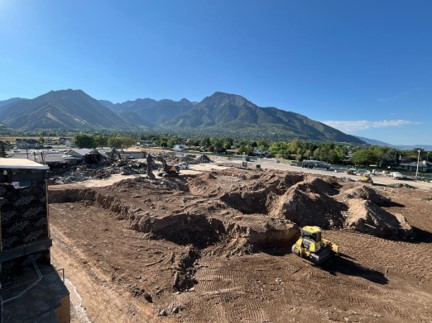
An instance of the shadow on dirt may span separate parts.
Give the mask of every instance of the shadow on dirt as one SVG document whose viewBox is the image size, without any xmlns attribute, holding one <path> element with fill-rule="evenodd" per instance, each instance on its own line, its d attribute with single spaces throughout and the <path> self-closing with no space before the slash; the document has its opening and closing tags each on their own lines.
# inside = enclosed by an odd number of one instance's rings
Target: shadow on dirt
<svg viewBox="0 0 432 323">
<path fill-rule="evenodd" d="M 335 257 L 326 263 L 320 266 L 320 268 L 326 271 L 335 276 L 339 273 L 344 275 L 361 277 L 370 281 L 371 282 L 383 285 L 387 284 L 388 280 L 383 273 L 369 268 L 364 267 L 357 263 L 353 261 L 353 258 L 347 257 L 342 256 L 344 255 L 340 255 Z"/>
<path fill-rule="evenodd" d="M 413 234 L 413 239 L 407 242 L 416 243 L 432 243 L 432 233 L 418 228 L 413 226 L 413 230 L 414 236 Z"/>
<path fill-rule="evenodd" d="M 357 263 L 354 258 L 344 254 L 339 254 L 338 256 L 334 257 L 325 263 L 321 265 L 313 265 L 312 261 L 310 264 L 325 271 L 326 271 L 335 276 L 338 274 L 344 274 L 344 275 L 361 277 L 370 281 L 371 282 L 383 285 L 387 284 L 388 280 L 383 273 L 369 268 L 364 267 Z M 272 248 L 262 249 L 261 251 L 273 256 L 284 256 L 287 254 L 291 253 L 291 248 L 285 247 L 281 247 L 277 248 Z M 308 260 L 304 259 L 305 262 L 309 262 Z"/>
<path fill-rule="evenodd" d="M 269 255 L 274 256 L 284 256 L 290 253 L 291 253 L 291 244 L 290 244 L 287 246 L 266 247 L 263 247 L 258 250 Z"/>
</svg>

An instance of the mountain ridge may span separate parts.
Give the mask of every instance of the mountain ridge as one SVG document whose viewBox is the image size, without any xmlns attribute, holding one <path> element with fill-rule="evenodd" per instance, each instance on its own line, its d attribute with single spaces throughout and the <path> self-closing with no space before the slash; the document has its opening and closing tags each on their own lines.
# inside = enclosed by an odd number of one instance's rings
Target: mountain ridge
<svg viewBox="0 0 432 323">
<path fill-rule="evenodd" d="M 220 135 L 220 134 L 231 135 L 266 136 L 277 138 L 345 142 L 364 144 L 361 140 L 324 124 L 297 113 L 283 110 L 273 107 L 259 107 L 242 96 L 218 91 L 198 102 L 192 102 L 185 98 L 177 101 L 167 99 L 157 100 L 147 98 L 115 103 L 105 100 L 96 100 L 81 90 L 65 90 L 51 91 L 33 99 L 19 99 L 1 106 L 0 117 L 4 124 L 9 128 L 21 131 L 32 131 L 40 129 L 60 129 L 93 130 L 109 129 L 116 130 L 148 130 L 174 132 L 195 132 Z"/>
</svg>

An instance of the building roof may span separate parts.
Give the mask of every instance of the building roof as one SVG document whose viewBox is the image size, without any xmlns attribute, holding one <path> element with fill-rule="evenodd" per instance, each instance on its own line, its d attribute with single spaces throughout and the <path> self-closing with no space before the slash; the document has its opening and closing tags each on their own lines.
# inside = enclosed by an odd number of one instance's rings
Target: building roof
<svg viewBox="0 0 432 323">
<path fill-rule="evenodd" d="M 0 169 L 28 169 L 43 170 L 47 170 L 50 168 L 46 165 L 43 165 L 30 160 L 25 159 L 9 158 L 0 158 Z"/>
</svg>

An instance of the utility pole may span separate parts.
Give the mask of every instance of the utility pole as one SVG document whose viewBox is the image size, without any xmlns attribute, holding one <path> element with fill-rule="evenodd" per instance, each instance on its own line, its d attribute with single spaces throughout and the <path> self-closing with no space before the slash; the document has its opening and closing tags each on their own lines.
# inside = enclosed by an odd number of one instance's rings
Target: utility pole
<svg viewBox="0 0 432 323">
<path fill-rule="evenodd" d="M 417 180 L 418 174 L 419 164 L 420 154 L 421 150 L 419 148 L 418 151 L 418 156 L 417 165 L 416 172 L 416 176 L 415 176 Z"/>
</svg>

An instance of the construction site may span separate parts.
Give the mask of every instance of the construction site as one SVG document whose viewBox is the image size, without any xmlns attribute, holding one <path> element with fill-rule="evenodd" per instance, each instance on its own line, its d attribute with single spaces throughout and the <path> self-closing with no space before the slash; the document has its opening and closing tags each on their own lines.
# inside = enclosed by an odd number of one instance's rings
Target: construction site
<svg viewBox="0 0 432 323">
<path fill-rule="evenodd" d="M 145 170 L 127 175 L 119 174 L 65 184 L 60 180 L 48 188 L 50 238 L 52 242 L 49 258 L 56 269 L 64 269 L 64 282 L 70 293 L 71 322 L 291 322 L 330 321 L 357 322 L 430 322 L 432 315 L 432 255 L 429 250 L 432 239 L 431 207 L 432 201 L 432 188 L 431 184 L 374 179 L 374 183 L 365 183 L 345 174 L 320 173 L 300 168 L 282 170 L 279 164 L 242 165 L 229 162 L 212 163 L 208 157 L 182 171 L 163 162 L 163 171 L 154 173 L 149 159 Z M 318 265 L 306 257 L 298 257 L 293 247 L 303 235 L 307 226 L 320 229 L 319 234 L 339 247 L 337 254 Z"/>
</svg>

